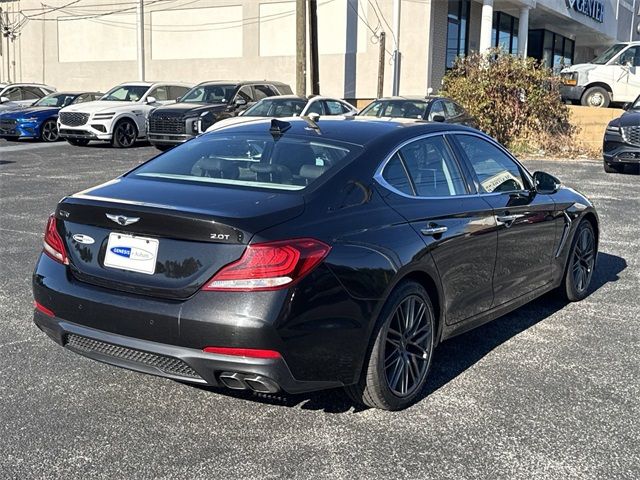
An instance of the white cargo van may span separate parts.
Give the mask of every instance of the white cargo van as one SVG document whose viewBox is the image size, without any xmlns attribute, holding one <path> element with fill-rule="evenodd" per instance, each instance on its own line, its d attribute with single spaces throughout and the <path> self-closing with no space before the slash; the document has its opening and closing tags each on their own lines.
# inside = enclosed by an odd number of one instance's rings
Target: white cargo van
<svg viewBox="0 0 640 480">
<path fill-rule="evenodd" d="M 640 93 L 640 42 L 624 42 L 613 45 L 590 63 L 578 64 L 561 70 L 561 77 L 564 84 L 561 89 L 562 98 L 566 101 L 580 102 L 582 105 L 596 107 L 607 107 L 612 102 L 620 103 L 633 102 Z"/>
</svg>

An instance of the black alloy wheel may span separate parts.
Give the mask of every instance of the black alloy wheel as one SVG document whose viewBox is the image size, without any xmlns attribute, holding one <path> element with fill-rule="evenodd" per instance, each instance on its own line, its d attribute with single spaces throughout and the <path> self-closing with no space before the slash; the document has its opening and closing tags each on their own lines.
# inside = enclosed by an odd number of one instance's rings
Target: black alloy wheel
<svg viewBox="0 0 640 480">
<path fill-rule="evenodd" d="M 414 393 L 421 385 L 429 364 L 433 330 L 431 318 L 427 313 L 427 305 L 418 295 L 412 295 L 405 298 L 395 311 L 387 328 L 384 366 L 387 384 L 392 393 L 400 397 L 405 397 Z"/>
<path fill-rule="evenodd" d="M 59 135 L 56 120 L 49 120 L 45 121 L 41 128 L 40 139 L 45 142 L 55 142 L 59 140 Z"/>
<path fill-rule="evenodd" d="M 137 138 L 137 130 L 135 126 L 131 120 L 126 119 L 120 121 L 116 126 L 113 135 L 112 145 L 117 148 L 128 148 L 132 146 L 135 142 Z"/>
<path fill-rule="evenodd" d="M 435 320 L 434 311 L 428 294 L 419 283 L 408 281 L 398 285 L 388 298 L 381 312 L 379 322 L 372 335 L 372 340 L 361 378 L 357 384 L 347 387 L 346 390 L 352 400 L 370 407 L 388 410 L 399 410 L 412 404 L 422 392 L 431 364 L 435 342 Z"/>
<path fill-rule="evenodd" d="M 597 253 L 595 233 L 590 222 L 584 219 L 579 225 L 576 231 L 571 250 L 565 275 L 564 288 L 565 297 L 570 301 L 576 301 L 584 299 L 587 295 L 595 266 Z"/>
</svg>

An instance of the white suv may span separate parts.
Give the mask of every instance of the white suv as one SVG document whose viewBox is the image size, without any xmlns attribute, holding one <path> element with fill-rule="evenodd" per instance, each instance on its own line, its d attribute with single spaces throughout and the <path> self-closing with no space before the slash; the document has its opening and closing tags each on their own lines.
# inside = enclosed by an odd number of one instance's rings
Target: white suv
<svg viewBox="0 0 640 480">
<path fill-rule="evenodd" d="M 171 103 L 183 95 L 191 88 L 191 84 L 175 83 L 128 82 L 117 86 L 110 90 L 99 100 L 65 107 L 60 111 L 58 119 L 58 128 L 61 138 L 66 139 L 71 145 L 85 146 L 92 140 L 110 141 L 114 147 L 125 148 L 133 146 L 136 140 L 147 138 L 146 121 L 149 112 L 158 106 Z"/>
</svg>

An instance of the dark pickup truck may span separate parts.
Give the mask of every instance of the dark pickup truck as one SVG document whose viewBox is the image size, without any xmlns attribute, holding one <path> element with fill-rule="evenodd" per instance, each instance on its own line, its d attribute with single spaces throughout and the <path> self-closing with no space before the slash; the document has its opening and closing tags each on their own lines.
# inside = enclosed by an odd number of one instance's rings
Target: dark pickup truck
<svg viewBox="0 0 640 480">
<path fill-rule="evenodd" d="M 157 149 L 164 150 L 186 141 L 204 131 L 210 126 L 219 120 L 235 116 L 251 105 L 263 98 L 272 96 L 292 94 L 290 86 L 281 82 L 269 81 L 249 81 L 243 82 L 221 81 L 209 81 L 196 85 L 174 104 L 162 106 L 155 109 L 148 116 L 148 139 Z"/>
</svg>

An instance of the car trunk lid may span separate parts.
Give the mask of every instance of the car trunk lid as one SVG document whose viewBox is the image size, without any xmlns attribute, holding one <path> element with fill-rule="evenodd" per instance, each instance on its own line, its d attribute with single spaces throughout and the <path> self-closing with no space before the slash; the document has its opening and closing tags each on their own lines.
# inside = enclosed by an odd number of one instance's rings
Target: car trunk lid
<svg viewBox="0 0 640 480">
<path fill-rule="evenodd" d="M 108 288 L 157 297 L 183 299 L 192 295 L 223 266 L 240 258 L 254 233 L 300 215 L 304 209 L 304 201 L 301 195 L 212 186 L 203 186 L 173 182 L 129 179 L 121 178 L 64 199 L 59 204 L 56 213 L 61 234 L 69 254 L 71 272 L 78 280 Z M 135 255 L 145 255 L 141 259 Z"/>
</svg>

